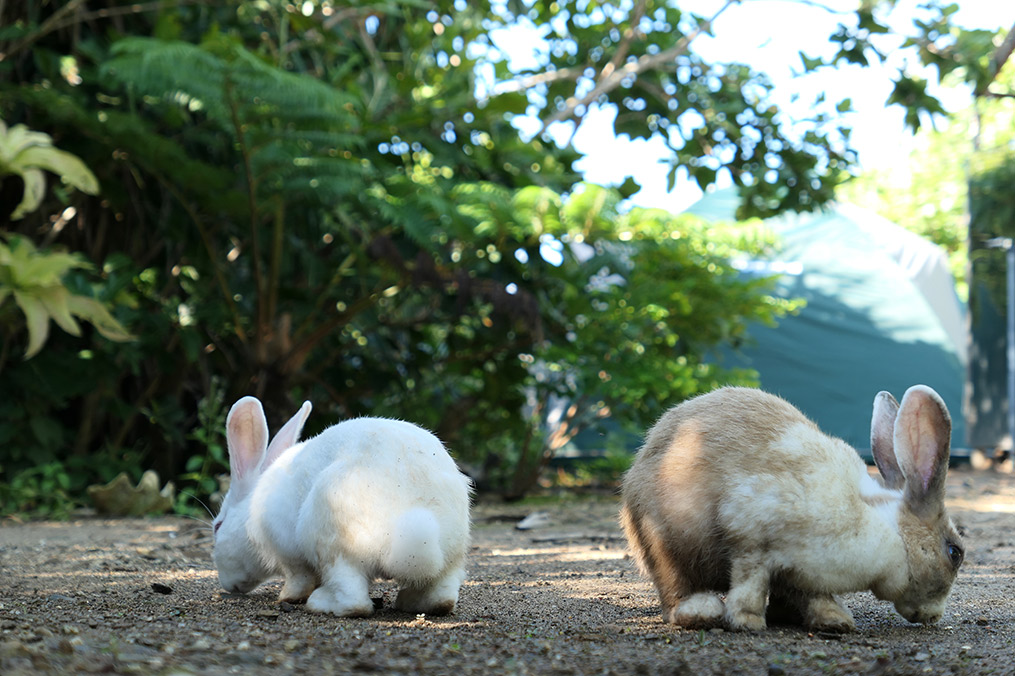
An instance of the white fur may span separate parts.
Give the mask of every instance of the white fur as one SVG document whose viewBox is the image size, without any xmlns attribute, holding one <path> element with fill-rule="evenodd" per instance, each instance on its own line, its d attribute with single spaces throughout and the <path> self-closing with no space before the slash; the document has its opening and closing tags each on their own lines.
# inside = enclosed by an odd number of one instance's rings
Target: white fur
<svg viewBox="0 0 1015 676">
<path fill-rule="evenodd" d="M 368 616 L 373 610 L 367 587 L 373 578 L 394 578 L 402 587 L 396 605 L 410 612 L 448 613 L 454 608 L 462 581 L 469 540 L 469 508 L 471 485 L 436 437 L 411 423 L 377 418 L 359 418 L 340 423 L 309 440 L 293 444 L 271 461 L 272 448 L 256 476 L 235 478 L 216 524 L 221 523 L 215 543 L 215 559 L 222 585 L 229 591 L 246 592 L 271 575 L 284 575 L 286 582 L 279 599 L 307 601 L 307 609 L 344 616 Z M 242 431 L 250 426 L 228 425 L 231 463 L 241 462 Z M 237 418 L 260 406 L 247 397 L 234 404 Z M 294 420 L 296 428 L 302 427 L 303 408 Z"/>
<path fill-rule="evenodd" d="M 859 476 L 859 484 L 868 490 L 869 476 L 859 456 L 844 444 L 830 439 L 810 426 L 799 424 L 788 429 L 784 436 L 775 442 L 769 452 L 773 474 L 729 475 L 726 498 L 718 507 L 719 522 L 748 549 L 768 552 L 762 565 L 773 573 L 781 569 L 790 569 L 800 576 L 801 584 L 833 594 L 866 588 L 872 576 L 890 575 L 892 571 L 905 569 L 904 549 L 894 518 L 902 498 L 898 491 L 889 497 L 890 507 L 882 512 L 872 508 L 856 511 L 851 497 L 858 489 L 851 478 Z M 789 476 L 779 472 L 781 456 L 806 457 L 808 472 Z M 785 524 L 801 522 L 801 514 L 806 515 L 806 524 L 788 529 Z M 852 523 L 853 529 L 843 529 L 843 523 Z"/>
</svg>

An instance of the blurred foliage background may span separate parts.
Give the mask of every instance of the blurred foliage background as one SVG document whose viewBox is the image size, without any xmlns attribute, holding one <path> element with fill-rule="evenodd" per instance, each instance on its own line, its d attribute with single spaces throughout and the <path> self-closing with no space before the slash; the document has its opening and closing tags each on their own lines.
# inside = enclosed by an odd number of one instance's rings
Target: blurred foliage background
<svg viewBox="0 0 1015 676">
<path fill-rule="evenodd" d="M 729 261 L 772 246 L 763 228 L 705 227 L 690 217 L 621 205 L 638 186 L 604 187 L 582 183 L 573 168 L 577 153 L 542 134 L 523 139 L 510 120 L 520 113 L 577 124 L 592 103 L 617 105 L 617 133 L 666 136 L 673 153 L 670 175 L 686 170 L 704 189 L 725 175 L 740 188 L 744 218 L 819 208 L 849 176 L 857 158 L 836 113 L 849 110 L 849 100 L 816 107 L 813 120 L 789 120 L 765 100 L 772 84 L 745 64 L 708 64 L 689 48 L 712 20 L 680 10 L 678 2 L 540 2 L 246 0 L 141 2 L 34 0 L 0 4 L 0 386 L 0 511 L 62 516 L 83 499 L 85 485 L 152 468 L 184 488 L 177 508 L 186 511 L 218 489 L 216 475 L 228 470 L 222 431 L 230 402 L 248 393 L 262 398 L 273 429 L 307 398 L 315 403 L 307 434 L 351 415 L 393 416 L 420 423 L 441 437 L 481 489 L 516 499 L 532 489 L 549 461 L 582 431 L 596 431 L 602 449 L 640 432 L 669 405 L 725 382 L 752 383 L 752 373 L 726 371 L 710 357 L 717 346 L 742 343 L 752 322 L 772 323 L 793 306 L 767 295 L 768 282 L 741 278 Z M 949 6 L 933 4 L 933 20 L 908 37 L 926 61 L 978 87 L 991 85 L 1000 67 L 990 61 L 1000 35 L 951 28 Z M 888 30 L 878 14 L 894 2 L 862 2 L 830 39 L 840 47 L 831 60 L 803 58 L 808 71 L 882 58 L 872 38 Z M 546 27 L 548 50 L 539 69 L 512 70 L 493 35 L 520 22 Z M 893 101 L 910 110 L 913 128 L 941 107 L 918 78 L 900 73 Z"/>
</svg>

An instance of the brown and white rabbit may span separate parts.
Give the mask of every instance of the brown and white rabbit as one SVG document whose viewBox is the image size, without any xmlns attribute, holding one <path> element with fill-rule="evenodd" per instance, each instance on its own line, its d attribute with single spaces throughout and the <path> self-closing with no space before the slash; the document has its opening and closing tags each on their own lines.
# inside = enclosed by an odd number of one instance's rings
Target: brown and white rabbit
<svg viewBox="0 0 1015 676">
<path fill-rule="evenodd" d="M 281 575 L 286 579 L 279 600 L 306 601 L 308 610 L 344 616 L 369 616 L 374 610 L 367 586 L 376 578 L 392 578 L 400 584 L 395 608 L 415 613 L 446 614 L 454 609 L 465 574 L 465 561 L 469 544 L 471 479 L 462 474 L 440 441 L 432 434 L 410 423 L 379 418 L 359 418 L 342 422 L 303 442 L 298 437 L 312 406 L 308 401 L 268 444 L 268 428 L 260 401 L 246 396 L 235 403 L 226 420 L 232 483 L 214 523 L 214 558 L 222 587 L 231 592 L 246 593 L 270 577 Z"/>
<path fill-rule="evenodd" d="M 856 628 L 851 614 L 832 595 L 869 589 L 911 622 L 928 624 L 938 621 L 964 555 L 962 542 L 946 511 L 943 498 L 950 451 L 951 420 L 943 400 L 931 388 L 917 384 L 907 391 L 900 405 L 887 391 L 875 397 L 871 436 L 873 455 L 885 483 L 872 478 L 860 456 L 843 441 L 825 435 L 797 409 L 777 396 L 750 388 L 723 388 L 674 406 L 652 427 L 623 483 L 621 521 L 638 566 L 656 583 L 665 620 L 688 629 L 722 626 L 734 630 L 759 630 L 766 627 L 766 616 L 774 621 L 800 623 L 812 629 L 845 632 Z"/>
</svg>

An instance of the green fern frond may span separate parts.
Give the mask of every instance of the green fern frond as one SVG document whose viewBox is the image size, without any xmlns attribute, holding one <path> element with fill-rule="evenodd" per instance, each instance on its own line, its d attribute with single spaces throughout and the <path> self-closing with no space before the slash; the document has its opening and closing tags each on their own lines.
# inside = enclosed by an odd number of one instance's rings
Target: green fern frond
<svg viewBox="0 0 1015 676">
<path fill-rule="evenodd" d="M 225 37 L 202 45 L 146 38 L 132 38 L 119 41 L 113 49 L 114 56 L 102 71 L 130 91 L 184 109 L 189 115 L 205 117 L 247 149 L 259 194 L 266 195 L 278 191 L 290 199 L 328 200 L 355 190 L 355 175 L 363 170 L 350 151 L 363 149 L 363 139 L 355 133 L 354 102 L 348 95 L 310 76 L 282 71 Z"/>
<path fill-rule="evenodd" d="M 188 43 L 147 38 L 130 38 L 119 41 L 111 50 L 114 57 L 103 66 L 104 74 L 139 93 L 175 102 L 193 112 L 203 111 L 226 129 L 231 127 L 234 105 L 245 124 L 253 122 L 270 129 L 273 115 L 283 117 L 289 125 L 296 121 L 315 123 L 327 122 L 330 128 L 347 128 L 353 120 L 350 111 L 355 101 L 343 93 L 310 76 L 285 72 L 264 62 L 237 44 L 220 40 L 213 45 L 199 46 Z"/>
</svg>

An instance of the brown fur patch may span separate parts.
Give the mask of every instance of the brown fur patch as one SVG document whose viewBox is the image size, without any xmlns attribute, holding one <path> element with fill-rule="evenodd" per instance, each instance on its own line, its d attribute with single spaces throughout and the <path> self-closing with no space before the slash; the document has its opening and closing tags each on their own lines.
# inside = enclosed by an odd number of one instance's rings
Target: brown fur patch
<svg viewBox="0 0 1015 676">
<path fill-rule="evenodd" d="M 774 445 L 792 426 L 801 424 L 817 429 L 803 414 L 782 399 L 750 388 L 725 388 L 683 403 L 667 411 L 649 431 L 647 438 L 623 484 L 622 524 L 637 562 L 657 586 L 665 610 L 679 598 L 698 591 L 727 591 L 730 581 L 730 541 L 719 522 L 717 509 L 729 463 L 737 463 L 737 474 L 772 472 L 767 455 L 756 450 Z M 801 456 L 798 462 L 791 458 L 782 464 L 779 471 L 802 471 L 808 459 Z"/>
</svg>

